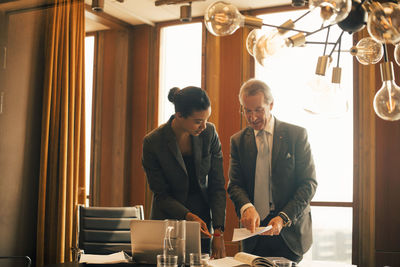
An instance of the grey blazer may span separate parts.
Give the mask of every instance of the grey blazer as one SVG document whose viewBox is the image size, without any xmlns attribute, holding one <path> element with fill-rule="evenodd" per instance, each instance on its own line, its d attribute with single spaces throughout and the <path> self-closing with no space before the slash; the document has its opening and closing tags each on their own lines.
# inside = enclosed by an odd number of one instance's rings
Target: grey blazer
<svg viewBox="0 0 400 267">
<path fill-rule="evenodd" d="M 276 212 L 284 211 L 292 221 L 292 225 L 282 229 L 281 234 L 288 247 L 295 253 L 302 256 L 310 247 L 312 243 L 312 226 L 310 208 L 310 202 L 315 193 L 317 185 L 315 168 L 310 147 L 305 129 L 294 125 L 283 122 L 275 119 L 271 165 L 272 169 L 271 176 L 272 195 L 274 202 Z M 237 214 L 240 218 L 240 208 L 245 204 L 250 202 L 253 203 L 254 197 L 254 186 L 257 151 L 253 129 L 248 127 L 231 136 L 231 156 L 230 160 L 228 192 L 235 206 Z M 243 245 L 251 251 L 254 247 L 257 240 L 255 237 L 244 242 Z"/>
<path fill-rule="evenodd" d="M 142 164 L 146 173 L 148 183 L 153 193 L 151 219 L 184 219 L 187 212 L 190 212 L 184 205 L 187 198 L 189 187 L 189 180 L 184 162 L 171 126 L 173 115 L 166 124 L 162 125 L 144 137 L 143 146 Z M 213 226 L 224 226 L 225 220 L 226 195 L 223 171 L 221 144 L 214 125 L 208 122 L 206 128 L 199 136 L 192 136 L 192 145 L 197 179 L 203 196 L 210 208 L 212 221 Z"/>
</svg>

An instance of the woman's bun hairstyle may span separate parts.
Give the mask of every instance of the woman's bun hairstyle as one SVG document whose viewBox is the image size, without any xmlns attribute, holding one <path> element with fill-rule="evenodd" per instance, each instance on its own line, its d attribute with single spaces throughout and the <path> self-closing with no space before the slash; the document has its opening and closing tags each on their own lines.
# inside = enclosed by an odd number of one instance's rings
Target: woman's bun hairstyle
<svg viewBox="0 0 400 267">
<path fill-rule="evenodd" d="M 170 102 L 175 103 L 175 99 L 176 93 L 180 91 L 181 90 L 177 87 L 174 87 L 170 89 L 168 95 L 168 99 Z"/>
<path fill-rule="evenodd" d="M 175 113 L 179 112 L 184 118 L 186 118 L 191 115 L 194 111 L 200 111 L 208 109 L 210 106 L 210 101 L 208 96 L 206 92 L 199 87 L 190 86 L 180 89 L 177 87 L 170 89 L 168 96 L 169 101 L 173 103 L 175 108 Z"/>
</svg>

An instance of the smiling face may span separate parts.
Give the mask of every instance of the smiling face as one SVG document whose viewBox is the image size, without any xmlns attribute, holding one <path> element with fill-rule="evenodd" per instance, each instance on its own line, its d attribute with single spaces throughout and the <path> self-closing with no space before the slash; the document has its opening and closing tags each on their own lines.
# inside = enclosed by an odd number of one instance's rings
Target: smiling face
<svg viewBox="0 0 400 267">
<path fill-rule="evenodd" d="M 198 111 L 193 111 L 191 115 L 187 116 L 186 118 L 182 116 L 178 111 L 176 114 L 176 120 L 179 126 L 183 131 L 188 133 L 194 136 L 196 136 L 200 135 L 202 131 L 206 128 L 206 124 L 211 114 L 211 107 L 207 108 L 209 109 Z"/>
<path fill-rule="evenodd" d="M 266 125 L 271 115 L 271 111 L 273 106 L 273 102 L 270 104 L 266 104 L 263 92 L 259 92 L 253 95 L 243 95 L 242 100 L 244 113 L 247 121 L 250 127 L 251 127 L 255 130 L 259 130 L 263 129 Z"/>
</svg>

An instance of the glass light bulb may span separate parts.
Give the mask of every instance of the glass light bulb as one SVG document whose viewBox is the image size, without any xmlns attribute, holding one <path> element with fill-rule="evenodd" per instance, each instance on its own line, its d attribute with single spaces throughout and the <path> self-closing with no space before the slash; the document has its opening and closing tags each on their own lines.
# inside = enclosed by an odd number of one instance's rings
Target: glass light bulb
<svg viewBox="0 0 400 267">
<path fill-rule="evenodd" d="M 379 42 L 384 43 L 388 43 L 395 44 L 400 41 L 400 5 L 393 3 L 382 3 L 374 2 L 371 6 L 371 11 L 368 17 L 367 26 L 368 32 L 373 38 Z"/>
<path fill-rule="evenodd" d="M 339 83 L 334 83 L 330 82 L 326 76 L 316 75 L 309 81 L 307 85 L 309 90 L 306 95 L 307 97 L 304 102 L 305 104 L 304 109 L 305 111 L 314 115 L 319 115 L 331 118 L 339 117 L 345 114 L 349 109 L 349 105 L 347 97 L 344 90 L 341 88 Z"/>
<path fill-rule="evenodd" d="M 253 56 L 260 65 L 264 66 L 265 62 L 266 57 L 267 59 L 267 54 L 265 49 L 264 48 L 267 44 L 267 38 L 268 38 L 266 34 L 262 34 L 257 40 L 254 47 L 253 52 Z"/>
<path fill-rule="evenodd" d="M 352 2 L 351 0 L 309 0 L 309 8 L 319 11 L 321 17 L 325 24 L 335 24 L 345 19 L 351 10 Z"/>
<path fill-rule="evenodd" d="M 264 66 L 265 62 L 268 58 L 269 57 L 274 55 L 284 48 L 285 47 L 291 46 L 291 43 L 280 34 L 278 30 L 274 29 L 271 34 L 264 34 L 260 36 L 257 40 L 253 50 L 253 55 L 258 63 L 263 66 Z"/>
<path fill-rule="evenodd" d="M 394 51 L 394 58 L 397 64 L 400 66 L 400 43 L 396 45 Z"/>
<path fill-rule="evenodd" d="M 375 64 L 381 60 L 383 56 L 383 48 L 382 44 L 376 41 L 372 38 L 371 37 L 367 37 L 360 40 L 355 47 L 352 47 L 350 52 L 352 55 L 356 57 L 359 62 L 364 65 Z"/>
<path fill-rule="evenodd" d="M 346 18 L 341 21 L 337 24 L 341 29 L 351 34 L 359 31 L 365 27 L 366 25 L 368 15 L 366 11 L 361 3 L 355 0 L 352 1 L 352 6 L 350 11 Z"/>
<path fill-rule="evenodd" d="M 210 33 L 217 36 L 224 36 L 232 34 L 239 28 L 244 25 L 244 15 L 243 17 L 235 6 L 228 3 L 222 1 L 218 1 L 210 5 L 206 10 L 204 18 L 205 24 Z"/>
<path fill-rule="evenodd" d="M 385 120 L 392 121 L 400 120 L 400 89 L 398 85 L 394 82 L 394 78 L 393 66 L 392 62 L 386 62 L 381 65 L 381 71 L 383 83 L 382 86 L 376 94 L 374 98 L 373 104 L 375 112 L 379 117 Z"/>
<path fill-rule="evenodd" d="M 252 56 L 254 56 L 254 52 L 253 54 L 254 48 L 255 46 L 258 38 L 261 34 L 261 30 L 257 29 L 253 29 L 248 35 L 246 41 L 246 46 L 248 53 Z"/>
</svg>

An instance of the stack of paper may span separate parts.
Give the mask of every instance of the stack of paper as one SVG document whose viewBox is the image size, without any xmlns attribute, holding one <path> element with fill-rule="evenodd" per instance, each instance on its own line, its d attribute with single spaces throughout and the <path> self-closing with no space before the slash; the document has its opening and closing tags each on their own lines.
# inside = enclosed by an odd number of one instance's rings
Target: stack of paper
<svg viewBox="0 0 400 267">
<path fill-rule="evenodd" d="M 82 254 L 79 261 L 80 263 L 97 264 L 107 264 L 122 263 L 126 263 L 131 261 L 131 257 L 128 256 L 123 250 L 119 252 L 107 255 L 86 254 Z"/>
</svg>

